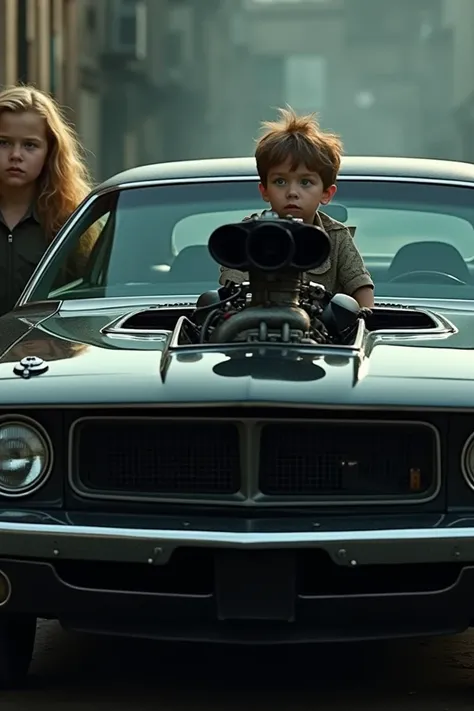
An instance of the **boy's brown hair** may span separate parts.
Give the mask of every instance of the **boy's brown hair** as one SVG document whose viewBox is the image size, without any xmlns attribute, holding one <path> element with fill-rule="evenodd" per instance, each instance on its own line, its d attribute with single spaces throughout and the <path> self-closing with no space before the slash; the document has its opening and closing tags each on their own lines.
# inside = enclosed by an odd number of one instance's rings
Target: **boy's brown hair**
<svg viewBox="0 0 474 711">
<path fill-rule="evenodd" d="M 258 172 L 262 184 L 266 186 L 269 171 L 272 167 L 284 163 L 290 158 L 292 162 L 291 169 L 295 170 L 301 165 L 305 165 L 309 170 L 319 174 L 325 190 L 335 183 L 340 168 L 343 145 L 338 135 L 321 130 L 315 114 L 298 116 L 290 106 L 285 109 L 279 108 L 279 119 L 275 121 L 266 121 L 262 123 L 262 127 L 266 132 L 258 139 L 255 154 Z"/>
</svg>

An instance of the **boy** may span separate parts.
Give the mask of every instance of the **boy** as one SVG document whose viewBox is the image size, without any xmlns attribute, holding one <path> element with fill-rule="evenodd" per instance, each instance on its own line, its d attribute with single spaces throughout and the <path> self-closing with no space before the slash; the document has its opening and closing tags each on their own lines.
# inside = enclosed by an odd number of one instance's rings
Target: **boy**
<svg viewBox="0 0 474 711">
<path fill-rule="evenodd" d="M 348 294 L 357 300 L 361 307 L 370 308 L 374 305 L 374 285 L 348 228 L 318 211 L 320 205 L 329 203 L 337 189 L 335 184 L 341 161 L 342 143 L 337 136 L 321 131 L 313 115 L 298 117 L 292 109 L 280 109 L 279 121 L 263 123 L 266 133 L 257 141 L 255 156 L 260 180 L 259 189 L 263 198 L 281 218 L 291 215 L 325 230 L 331 241 L 330 256 L 321 266 L 307 273 L 306 278 L 321 284 L 332 293 L 339 292 Z M 229 280 L 239 284 L 248 277 L 242 272 L 221 267 L 219 280 L 222 285 Z"/>
</svg>

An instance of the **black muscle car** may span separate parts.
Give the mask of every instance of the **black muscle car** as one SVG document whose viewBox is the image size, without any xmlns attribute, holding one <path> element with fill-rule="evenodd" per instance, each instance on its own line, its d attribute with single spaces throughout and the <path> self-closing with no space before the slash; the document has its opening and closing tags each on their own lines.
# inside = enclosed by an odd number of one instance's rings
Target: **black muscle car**
<svg viewBox="0 0 474 711">
<path fill-rule="evenodd" d="M 324 211 L 350 227 L 375 282 L 376 306 L 368 313 L 346 294 L 330 294 L 301 275 L 323 263 L 328 253 L 327 233 L 293 219 L 281 220 L 271 213 L 242 222 L 244 217 L 262 211 L 253 159 L 208 160 L 144 166 L 119 174 L 99 186 L 72 216 L 46 254 L 13 312 L 0 318 L 0 683 L 17 684 L 28 672 L 38 618 L 58 619 L 65 628 L 164 639 L 251 643 L 314 642 L 454 633 L 470 627 L 474 614 L 474 165 L 413 159 L 345 158 L 335 199 Z M 219 264 L 247 272 L 248 282 L 219 284 Z"/>
</svg>

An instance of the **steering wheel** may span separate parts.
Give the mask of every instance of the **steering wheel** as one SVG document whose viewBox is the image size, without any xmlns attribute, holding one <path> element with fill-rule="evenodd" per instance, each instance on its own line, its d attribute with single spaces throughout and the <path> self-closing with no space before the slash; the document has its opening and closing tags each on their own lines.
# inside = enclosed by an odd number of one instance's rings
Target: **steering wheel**
<svg viewBox="0 0 474 711">
<path fill-rule="evenodd" d="M 466 282 L 450 274 L 437 271 L 425 270 L 416 270 L 418 271 L 406 272 L 398 275 L 392 278 L 389 282 L 399 282 L 410 283 L 414 281 L 422 280 L 425 283 L 445 283 L 453 285 L 466 285 Z"/>
</svg>

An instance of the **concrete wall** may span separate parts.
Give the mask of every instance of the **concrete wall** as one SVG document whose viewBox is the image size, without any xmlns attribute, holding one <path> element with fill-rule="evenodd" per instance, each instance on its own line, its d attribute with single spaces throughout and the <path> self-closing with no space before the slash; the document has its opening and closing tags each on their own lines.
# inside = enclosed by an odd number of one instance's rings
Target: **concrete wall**
<svg viewBox="0 0 474 711">
<path fill-rule="evenodd" d="M 68 108 L 89 154 L 90 164 L 98 180 L 135 164 L 179 158 L 251 154 L 261 121 L 275 116 L 275 108 L 292 99 L 294 87 L 284 84 L 288 62 L 306 56 L 320 59 L 321 83 L 308 81 L 308 106 L 294 108 L 319 111 L 322 125 L 341 133 L 348 153 L 436 155 L 474 160 L 474 79 L 470 69 L 474 64 L 474 0 L 401 0 L 381 9 L 382 0 L 325 0 L 298 4 L 298 13 L 286 10 L 284 2 L 260 4 L 252 0 L 138 0 L 138 32 L 119 38 L 118 23 L 122 0 L 4 0 L 0 4 L 0 82 L 31 81 L 54 94 Z"/>
<path fill-rule="evenodd" d="M 33 83 L 40 88 L 54 94 L 59 101 L 69 107 L 72 115 L 75 108 L 77 57 L 76 5 L 74 0 L 4 0 L 0 5 L 0 81 L 2 85 L 15 83 L 19 80 Z"/>
<path fill-rule="evenodd" d="M 164 32 L 167 26 L 166 19 L 167 0 L 143 0 L 134 7 L 121 5 L 117 0 L 76 0 L 78 34 L 80 38 L 77 55 L 78 92 L 77 126 L 82 139 L 90 152 L 91 165 L 98 181 L 112 174 L 141 163 L 163 160 L 163 112 Z"/>
</svg>

